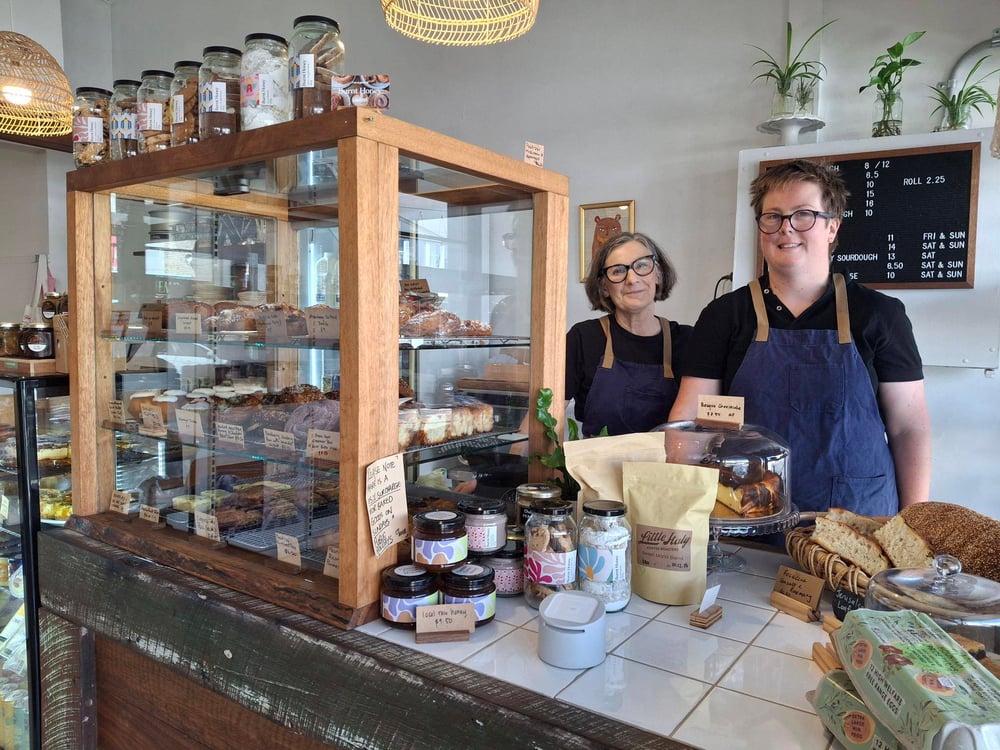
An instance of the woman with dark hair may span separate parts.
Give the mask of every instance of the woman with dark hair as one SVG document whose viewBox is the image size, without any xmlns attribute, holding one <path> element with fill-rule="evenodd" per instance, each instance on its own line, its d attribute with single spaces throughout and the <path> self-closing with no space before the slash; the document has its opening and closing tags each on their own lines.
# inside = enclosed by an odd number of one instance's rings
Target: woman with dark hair
<svg viewBox="0 0 1000 750">
<path fill-rule="evenodd" d="M 655 302 L 667 299 L 677 280 L 676 272 L 666 255 L 653 240 L 643 234 L 625 232 L 609 239 L 594 256 L 585 283 L 585 290 L 594 310 L 606 311 L 608 315 L 574 324 L 567 334 L 566 399 L 575 399 L 575 414 L 585 436 L 598 435 L 605 427 L 610 435 L 646 431 L 666 421 L 677 393 L 674 368 L 692 332 L 691 326 L 677 324 L 655 315 Z"/>
</svg>

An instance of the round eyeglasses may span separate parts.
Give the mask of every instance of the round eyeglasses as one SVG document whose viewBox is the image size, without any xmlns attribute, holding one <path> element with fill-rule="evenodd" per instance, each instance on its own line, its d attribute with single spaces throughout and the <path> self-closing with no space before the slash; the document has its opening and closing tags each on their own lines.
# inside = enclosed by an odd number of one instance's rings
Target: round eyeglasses
<svg viewBox="0 0 1000 750">
<path fill-rule="evenodd" d="M 785 219 L 788 220 L 791 228 L 796 231 L 803 232 L 810 230 L 815 224 L 818 217 L 826 219 L 833 218 L 830 214 L 822 211 L 807 209 L 801 209 L 787 215 L 774 212 L 763 213 L 756 216 L 756 223 L 761 232 L 768 234 L 773 234 L 779 232 Z"/>
<path fill-rule="evenodd" d="M 608 279 L 611 283 L 620 283 L 624 281 L 630 269 L 638 276 L 643 277 L 649 275 L 657 265 L 657 261 L 654 255 L 649 255 L 638 258 L 630 264 L 617 264 L 604 267 L 601 271 L 601 275 Z"/>
</svg>

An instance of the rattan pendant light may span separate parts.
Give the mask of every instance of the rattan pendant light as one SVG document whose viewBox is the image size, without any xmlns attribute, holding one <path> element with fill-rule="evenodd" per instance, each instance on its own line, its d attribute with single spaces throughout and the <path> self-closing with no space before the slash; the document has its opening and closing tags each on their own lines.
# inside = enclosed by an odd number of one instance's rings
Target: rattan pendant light
<svg viewBox="0 0 1000 750">
<path fill-rule="evenodd" d="M 28 37 L 12 31 L 0 31 L 0 133 L 21 136 L 45 137 L 67 135 L 72 131 L 72 116 L 73 96 L 67 77 L 58 63 L 43 47 Z"/>
<path fill-rule="evenodd" d="M 386 21 L 390 27 L 411 38 L 434 44 L 458 46 L 481 46 L 508 41 L 522 35 L 532 28 L 537 15 L 538 0 L 381 0 Z"/>
</svg>

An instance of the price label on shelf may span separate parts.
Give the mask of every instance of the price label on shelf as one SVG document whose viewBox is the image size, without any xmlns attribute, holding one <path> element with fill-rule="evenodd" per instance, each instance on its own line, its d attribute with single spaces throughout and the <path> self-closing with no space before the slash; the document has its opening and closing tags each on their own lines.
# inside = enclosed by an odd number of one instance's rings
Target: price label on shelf
<svg viewBox="0 0 1000 750">
<path fill-rule="evenodd" d="M 202 332 L 201 321 L 201 315 L 197 313 L 178 313 L 176 316 L 176 333 L 181 334 L 198 335 Z"/>
<path fill-rule="evenodd" d="M 291 433 L 267 428 L 263 429 L 265 446 L 270 449 L 287 452 L 295 452 L 295 444 L 294 435 Z"/>
<path fill-rule="evenodd" d="M 323 574 L 332 577 L 339 578 L 340 574 L 340 553 L 339 544 L 331 544 L 327 549 L 324 563 Z"/>
<path fill-rule="evenodd" d="M 712 427 L 729 427 L 737 429 L 743 427 L 744 413 L 744 398 L 740 396 L 700 395 L 698 399 L 698 406 L 695 420 L 697 424 Z"/>
<path fill-rule="evenodd" d="M 201 419 L 201 415 L 199 412 L 182 409 L 178 409 L 175 413 L 177 424 L 177 429 L 182 438 L 189 440 L 193 440 L 205 437 Z"/>
<path fill-rule="evenodd" d="M 268 310 L 257 313 L 257 327 L 258 333 L 263 335 L 265 341 L 288 341 L 287 322 L 287 318 L 286 313 L 280 310 Z"/>
<path fill-rule="evenodd" d="M 462 604 L 428 605 L 416 607 L 416 642 L 455 641 L 468 640 L 475 627 L 476 617 L 473 603 L 463 603 Z"/>
<path fill-rule="evenodd" d="M 302 567 L 299 541 L 296 536 L 289 535 L 275 532 L 275 538 L 277 549 L 277 560 L 288 563 L 297 567 Z"/>
<path fill-rule="evenodd" d="M 6 521 L 9 515 L 9 511 L 10 503 L 9 498 L 4 494 L 0 496 L 0 520 Z"/>
<path fill-rule="evenodd" d="M 245 444 L 244 437 L 244 432 L 242 426 L 225 423 L 216 422 L 216 436 L 219 441 L 234 444 L 242 448 Z"/>
<path fill-rule="evenodd" d="M 140 317 L 147 336 L 158 336 L 163 334 L 163 321 L 164 305 L 157 303 L 149 303 L 142 305 L 140 311 Z"/>
<path fill-rule="evenodd" d="M 399 283 L 401 293 L 413 292 L 416 293 L 426 293 L 430 292 L 428 279 L 418 278 L 416 279 L 401 279 Z"/>
<path fill-rule="evenodd" d="M 316 340 L 335 340 L 340 338 L 340 310 L 335 308 L 322 308 L 317 309 L 311 308 L 306 309 L 308 335 Z"/>
<path fill-rule="evenodd" d="M 195 531 L 197 536 L 216 541 L 220 541 L 220 534 L 217 520 L 215 516 L 209 513 L 194 511 Z"/>
<path fill-rule="evenodd" d="M 139 519 L 156 524 L 160 523 L 160 514 L 159 510 L 156 506 L 144 505 L 140 505 L 139 512 Z"/>
<path fill-rule="evenodd" d="M 313 429 L 309 429 L 307 435 L 307 441 L 306 454 L 308 458 L 337 461 L 339 458 L 340 436 L 339 432 Z"/>
<path fill-rule="evenodd" d="M 163 422 L 162 412 L 159 407 L 144 403 L 141 407 L 141 422 L 140 433 L 142 434 L 161 437 L 166 436 L 166 428 Z"/>
<path fill-rule="evenodd" d="M 115 424 L 124 424 L 125 420 L 125 415 L 124 402 L 121 400 L 111 400 L 108 404 L 109 416 L 111 421 Z"/>
<path fill-rule="evenodd" d="M 117 490 L 112 492 L 110 507 L 112 511 L 128 515 L 130 506 L 133 500 L 132 495 L 128 492 Z"/>
<path fill-rule="evenodd" d="M 131 316 L 131 311 L 123 310 L 118 311 L 111 312 L 110 334 L 117 336 L 122 336 L 126 334 Z"/>
</svg>

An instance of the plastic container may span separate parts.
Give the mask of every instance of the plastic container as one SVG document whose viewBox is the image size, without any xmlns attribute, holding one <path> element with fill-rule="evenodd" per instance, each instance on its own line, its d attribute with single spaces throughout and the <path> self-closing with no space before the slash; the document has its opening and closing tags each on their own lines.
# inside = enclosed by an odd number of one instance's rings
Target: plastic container
<svg viewBox="0 0 1000 750">
<path fill-rule="evenodd" d="M 525 529 L 525 600 L 530 606 L 538 607 L 543 600 L 554 592 L 576 588 L 577 556 L 577 529 L 572 514 L 573 505 L 563 500 L 543 500 L 534 502 Z"/>
<path fill-rule="evenodd" d="M 333 75 L 343 75 L 345 71 L 345 48 L 340 36 L 340 27 L 334 19 L 318 15 L 304 15 L 295 19 L 293 29 L 288 48 L 289 60 L 289 83 L 292 100 L 292 111 L 294 120 L 331 111 L 331 79 Z"/>
<path fill-rule="evenodd" d="M 229 46 L 206 46 L 203 51 L 203 60 L 199 73 L 199 138 L 203 140 L 214 137 L 227 135 L 238 132 L 240 123 L 240 81 L 242 52 Z"/>
<path fill-rule="evenodd" d="M 138 131 L 138 115 L 137 94 L 140 81 L 132 79 L 119 79 L 114 81 L 114 89 L 109 108 L 109 122 L 110 156 L 111 160 L 120 160 L 136 156 L 139 152 Z"/>
<path fill-rule="evenodd" d="M 457 502 L 458 510 L 465 514 L 469 552 L 492 552 L 500 549 L 506 544 L 506 505 L 501 499 L 471 498 Z"/>
<path fill-rule="evenodd" d="M 157 70 L 146 70 L 141 73 L 141 83 L 137 92 L 137 120 L 140 153 L 148 153 L 169 149 L 171 142 L 170 109 L 170 99 L 171 83 L 174 76 L 172 72 Z"/>
<path fill-rule="evenodd" d="M 601 663 L 606 655 L 606 617 L 603 602 L 594 595 L 579 591 L 560 591 L 547 598 L 539 608 L 538 655 L 541 660 L 554 666 L 569 669 L 585 669 Z"/>
<path fill-rule="evenodd" d="M 435 575 L 415 565 L 399 565 L 384 570 L 382 574 L 380 615 L 382 620 L 394 628 L 407 629 L 416 629 L 416 608 L 420 606 L 440 604 L 440 598 Z"/>
<path fill-rule="evenodd" d="M 102 88 L 88 87 L 80 87 L 76 89 L 76 96 L 73 107 L 72 130 L 73 154 L 76 167 L 84 167 L 99 163 L 109 158 L 109 111 L 112 92 Z"/>
<path fill-rule="evenodd" d="M 528 483 L 519 485 L 516 489 L 516 493 L 514 517 L 514 526 L 523 529 L 530 514 L 531 505 L 536 501 L 548 501 L 561 499 L 561 489 L 557 486 L 544 483 Z"/>
<path fill-rule="evenodd" d="M 287 42 L 282 36 L 266 33 L 254 33 L 245 36 L 245 46 L 241 61 L 241 130 L 250 130 L 291 120 L 291 99 L 289 93 L 288 53 Z"/>
<path fill-rule="evenodd" d="M 502 548 L 493 552 L 478 555 L 475 560 L 494 569 L 494 579 L 497 597 L 511 597 L 521 595 L 524 589 L 524 543 L 519 540 L 508 540 Z"/>
<path fill-rule="evenodd" d="M 492 568 L 482 564 L 468 562 L 441 575 L 441 586 L 442 604 L 458 604 L 469 603 L 473 605 L 476 616 L 476 627 L 489 623 L 494 619 L 496 608 L 496 587 L 494 581 L 494 572 Z"/>
<path fill-rule="evenodd" d="M 631 599 L 631 529 L 626 517 L 626 505 L 617 501 L 595 500 L 584 503 L 582 517 L 579 528 L 577 559 L 578 588 L 596 596 L 605 604 L 606 612 L 621 611 Z"/>
<path fill-rule="evenodd" d="M 199 73 L 201 62 L 185 60 L 176 62 L 174 66 L 174 77 L 171 83 L 170 92 L 171 112 L 170 139 L 171 147 L 198 142 L 199 138 L 198 122 L 199 92 Z"/>
<path fill-rule="evenodd" d="M 433 510 L 419 513 L 413 517 L 411 556 L 413 563 L 429 571 L 437 573 L 453 569 L 464 563 L 468 554 L 468 536 L 466 530 L 464 513 L 447 510 Z"/>
</svg>

